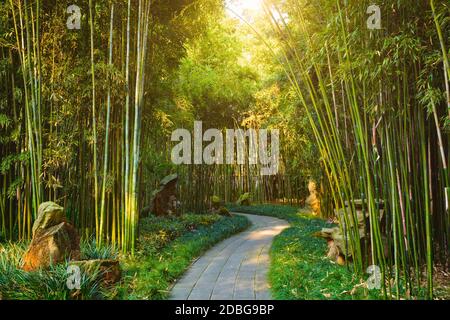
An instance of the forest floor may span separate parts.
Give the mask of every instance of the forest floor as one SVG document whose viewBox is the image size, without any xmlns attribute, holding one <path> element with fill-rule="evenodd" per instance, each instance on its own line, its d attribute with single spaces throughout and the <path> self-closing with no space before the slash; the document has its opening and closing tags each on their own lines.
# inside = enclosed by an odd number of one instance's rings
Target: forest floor
<svg viewBox="0 0 450 320">
<path fill-rule="evenodd" d="M 272 288 L 272 294 L 275 299 L 290 300 L 320 300 L 377 299 L 381 298 L 379 290 L 368 291 L 365 287 L 363 280 L 355 277 L 352 271 L 346 267 L 337 265 L 326 257 L 327 245 L 324 239 L 313 237 L 314 233 L 332 225 L 326 221 L 312 216 L 309 211 L 285 205 L 256 205 L 252 206 L 229 206 L 234 211 L 275 217 L 286 220 L 290 223 L 291 227 L 285 230 L 275 238 L 270 252 L 271 264 L 268 278 Z"/>
<path fill-rule="evenodd" d="M 96 275 L 84 274 L 81 280 L 81 286 L 80 290 L 70 290 L 67 286 L 68 275 L 67 270 L 68 266 L 68 262 L 51 266 L 48 270 L 44 269 L 30 272 L 23 271 L 20 267 L 22 264 L 22 258 L 29 245 L 27 241 L 11 242 L 0 243 L 0 300 L 4 299 L 13 300 L 58 300 L 81 299 L 107 299 L 109 296 L 109 289 L 102 287 Z M 99 248 L 94 241 L 83 241 L 80 243 L 81 255 L 82 260 L 101 259 L 118 259 L 118 252 L 111 246 L 106 246 Z"/>
<path fill-rule="evenodd" d="M 155 217 L 144 218 L 140 223 L 140 233 L 135 256 L 121 255 L 111 246 L 97 247 L 94 241 L 81 241 L 82 259 L 120 259 L 123 271 L 122 282 L 112 287 L 103 287 L 96 278 L 83 276 L 80 290 L 73 292 L 66 287 L 67 264 L 60 264 L 45 270 L 26 272 L 20 269 L 21 259 L 28 245 L 28 242 L 12 242 L 0 243 L 0 299 L 54 300 L 79 299 L 169 299 L 171 285 L 180 278 L 198 257 L 208 257 L 208 250 L 225 239 L 219 246 L 230 243 L 251 231 L 234 236 L 250 227 L 250 220 L 244 216 L 236 215 L 230 218 L 213 215 L 188 214 L 178 217 L 159 218 Z M 290 206 L 266 204 L 242 207 L 230 206 L 231 211 L 278 218 L 289 222 L 290 226 L 275 237 L 272 242 L 273 234 L 270 235 L 271 248 L 266 244 L 263 250 L 267 250 L 270 256 L 270 265 L 268 279 L 271 290 L 271 298 L 291 300 L 304 299 L 383 299 L 380 290 L 368 290 L 364 278 L 355 276 L 351 267 L 340 266 L 326 258 L 327 246 L 326 241 L 312 236 L 323 227 L 331 227 L 331 223 L 312 216 L 305 210 Z M 446 299 L 450 298 L 449 281 L 449 274 L 438 267 L 435 271 L 435 299 Z M 265 254 L 260 256 L 268 261 L 269 257 Z M 416 299 L 421 296 L 416 294 L 411 298 Z M 252 253 L 258 254 L 258 249 Z"/>
<path fill-rule="evenodd" d="M 252 225 L 247 231 L 240 233 L 221 242 L 206 252 L 202 257 L 195 261 L 188 271 L 175 285 L 171 293 L 171 299 L 178 300 L 271 300 L 267 276 L 270 264 L 269 253 L 273 238 L 289 226 L 287 222 L 276 218 L 252 215 L 243 215 L 251 221 Z"/>
<path fill-rule="evenodd" d="M 382 290 L 368 290 L 365 284 L 366 279 L 357 276 L 353 273 L 351 265 L 347 267 L 338 265 L 326 257 L 327 247 L 326 241 L 312 235 L 323 228 L 328 228 L 335 226 L 322 219 L 315 217 L 307 210 L 285 205 L 265 204 L 250 206 L 228 206 L 232 211 L 276 217 L 289 221 L 291 227 L 285 230 L 275 238 L 270 252 L 271 260 L 269 279 L 272 289 L 272 294 L 275 299 L 291 300 L 304 299 L 324 299 L 337 300 L 360 299 L 383 299 Z M 450 296 L 450 289 L 449 284 L 450 274 L 439 265 L 434 271 L 434 298 L 448 300 Z M 424 292 L 418 292 L 411 296 L 412 299 L 421 299 L 425 297 Z M 422 287 L 426 288 L 426 283 L 422 283 Z"/>
</svg>

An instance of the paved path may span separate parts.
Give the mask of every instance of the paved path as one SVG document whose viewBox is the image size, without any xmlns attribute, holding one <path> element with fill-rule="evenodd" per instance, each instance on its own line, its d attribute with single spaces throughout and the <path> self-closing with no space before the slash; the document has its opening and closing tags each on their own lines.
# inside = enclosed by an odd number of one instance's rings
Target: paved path
<svg viewBox="0 0 450 320">
<path fill-rule="evenodd" d="M 286 221 L 270 217 L 242 214 L 252 222 L 252 226 L 246 231 L 226 239 L 212 248 L 192 264 L 190 268 L 180 280 L 173 287 L 170 299 L 179 300 L 267 300 L 271 299 L 267 277 L 270 262 L 269 257 L 269 252 L 273 238 L 290 225 Z"/>
</svg>

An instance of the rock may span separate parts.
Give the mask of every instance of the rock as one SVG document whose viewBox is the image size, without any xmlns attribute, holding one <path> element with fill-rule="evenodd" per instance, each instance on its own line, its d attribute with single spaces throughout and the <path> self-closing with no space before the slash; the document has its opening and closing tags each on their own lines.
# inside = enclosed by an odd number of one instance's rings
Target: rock
<svg viewBox="0 0 450 320">
<path fill-rule="evenodd" d="M 250 206 L 251 204 L 251 194 L 249 193 L 243 193 L 239 198 L 236 203 L 238 205 L 246 206 Z"/>
<path fill-rule="evenodd" d="M 330 238 L 327 242 L 328 247 L 327 258 L 328 258 L 333 261 L 340 265 L 345 265 L 345 257 L 341 252 L 339 248 L 336 244 L 334 240 L 330 240 Z"/>
<path fill-rule="evenodd" d="M 310 194 L 305 201 L 305 203 L 306 207 L 310 209 L 313 213 L 313 215 L 317 216 L 320 214 L 320 210 L 321 206 L 319 194 L 317 190 L 317 186 L 315 182 L 311 180 L 308 184 L 308 189 L 310 193 Z"/>
<path fill-rule="evenodd" d="M 211 198 L 210 209 L 216 209 L 216 210 L 225 205 L 224 201 L 221 200 L 219 196 L 213 195 Z"/>
<path fill-rule="evenodd" d="M 364 201 L 364 203 L 362 199 L 356 199 L 352 201 L 352 202 L 354 206 L 357 211 L 362 211 L 363 209 L 363 203 L 366 207 L 367 205 L 366 201 Z M 384 201 L 382 200 L 375 200 L 375 207 L 381 210 L 384 209 Z M 350 206 L 350 202 L 346 201 L 345 202 L 345 207 L 349 207 Z"/>
<path fill-rule="evenodd" d="M 342 229 L 346 230 L 358 228 L 359 236 L 362 246 L 364 241 L 368 241 L 369 249 L 370 249 L 370 239 L 366 239 L 366 223 L 369 224 L 369 216 L 367 212 L 363 214 L 363 204 L 362 200 L 355 200 L 353 204 L 356 211 L 356 220 L 355 222 L 348 204 L 346 202 L 346 207 L 335 211 L 337 222 L 342 226 L 331 228 L 324 228 L 319 232 L 315 233 L 315 236 L 321 237 L 326 239 L 328 244 L 329 250 L 327 255 L 330 259 L 335 261 L 340 264 L 345 264 L 345 260 L 352 258 L 349 239 L 343 234 Z M 380 224 L 384 213 L 383 204 L 382 201 L 376 203 L 377 207 L 379 210 L 378 217 Z M 389 252 L 386 238 L 382 235 L 383 251 L 384 255 L 387 259 Z M 369 261 L 371 260 L 371 256 L 369 256 Z"/>
<path fill-rule="evenodd" d="M 214 195 L 214 196 L 211 197 L 211 204 L 210 208 L 208 212 L 211 214 L 217 214 L 223 216 L 229 217 L 233 216 L 231 214 L 225 206 L 223 201 L 221 201 L 220 197 Z"/>
<path fill-rule="evenodd" d="M 106 285 L 111 285 L 120 281 L 121 277 L 121 269 L 120 264 L 118 260 L 106 260 L 96 259 L 94 260 L 72 261 L 69 265 L 75 265 L 80 267 L 81 272 L 91 276 L 97 276 L 102 283 Z"/>
<path fill-rule="evenodd" d="M 176 195 L 177 191 L 178 174 L 174 174 L 165 177 L 161 180 L 159 188 L 153 192 L 152 196 L 151 205 L 145 208 L 140 212 L 142 216 L 149 215 L 147 214 L 152 213 L 158 216 L 165 216 L 174 214 L 178 214 L 179 202 Z"/>
<path fill-rule="evenodd" d="M 221 206 L 223 203 L 220 198 L 221 197 L 219 197 L 215 195 L 211 197 L 211 205 L 213 208 L 217 208 Z"/>
<path fill-rule="evenodd" d="M 317 234 L 319 234 L 318 236 L 326 237 L 328 249 L 327 255 L 326 255 L 328 259 L 335 262 L 340 265 L 345 265 L 346 258 L 344 254 L 342 252 L 340 246 L 342 245 L 338 243 L 332 238 L 331 239 L 331 234 L 327 234 L 326 230 L 325 233 L 322 229 L 322 231 Z"/>
<path fill-rule="evenodd" d="M 218 211 L 218 214 L 222 216 L 231 217 L 232 217 L 232 215 L 227 208 L 223 207 L 220 207 Z"/>
<path fill-rule="evenodd" d="M 326 256 L 332 260 L 337 261 L 338 257 L 342 255 L 343 257 L 348 256 L 345 240 L 344 236 L 343 236 L 339 227 L 332 228 L 323 228 L 321 231 L 314 234 L 317 237 L 326 238 L 329 250 Z"/>
<path fill-rule="evenodd" d="M 43 202 L 39 207 L 38 212 L 38 216 L 34 223 L 32 228 L 32 232 L 33 236 L 40 231 L 59 224 L 65 221 L 65 218 L 62 207 L 53 202 Z"/>
<path fill-rule="evenodd" d="M 337 218 L 338 216 L 338 222 L 345 228 L 347 228 L 346 223 L 346 219 L 348 220 L 348 224 L 353 228 L 354 224 L 353 217 L 352 217 L 350 209 L 346 208 L 347 209 L 339 209 L 336 213 Z M 360 237 L 362 239 L 365 235 L 365 218 L 361 210 L 356 212 L 357 220 L 357 226 L 359 231 Z"/>
<path fill-rule="evenodd" d="M 30 245 L 23 258 L 23 264 L 22 269 L 26 271 L 33 271 L 37 269 L 46 268 L 50 267 L 52 265 L 63 262 L 67 259 L 79 259 L 80 255 L 79 238 L 74 227 L 64 221 L 58 225 L 49 228 L 38 233 L 32 240 Z"/>
<path fill-rule="evenodd" d="M 38 217 L 33 226 L 33 237 L 29 247 L 23 257 L 23 262 L 22 269 L 26 271 L 32 271 L 38 269 L 50 267 L 52 265 L 63 262 L 67 259 L 79 259 L 80 255 L 79 237 L 75 228 L 65 220 L 63 213 L 63 208 L 52 202 L 47 202 L 40 205 Z"/>
<path fill-rule="evenodd" d="M 167 186 L 172 183 L 175 183 L 175 187 L 178 180 L 178 176 L 177 174 L 173 174 L 165 177 L 160 181 L 160 186 Z"/>
<path fill-rule="evenodd" d="M 336 262 L 336 263 L 342 266 L 344 266 L 346 264 L 345 259 L 345 257 L 341 255 L 339 255 L 338 257 L 337 255 Z"/>
<path fill-rule="evenodd" d="M 353 202 L 356 213 L 356 221 L 359 232 L 361 238 L 365 237 L 366 227 L 369 223 L 369 214 L 366 207 L 364 214 L 363 211 L 363 204 L 362 200 L 354 200 Z M 341 224 L 343 228 L 350 228 L 348 227 L 354 228 L 354 220 L 351 211 L 349 203 L 345 201 L 345 207 L 338 210 L 335 210 L 335 214 L 338 219 L 339 224 Z M 384 211 L 383 207 L 384 205 L 382 201 L 375 203 L 378 209 L 378 218 L 380 225 L 382 225 L 383 219 Z M 348 226 L 345 224 L 348 223 Z"/>
<path fill-rule="evenodd" d="M 217 214 L 222 216 L 231 217 L 232 217 L 232 215 L 227 208 L 226 208 L 222 206 L 218 208 L 211 208 L 209 211 L 210 214 Z"/>
</svg>

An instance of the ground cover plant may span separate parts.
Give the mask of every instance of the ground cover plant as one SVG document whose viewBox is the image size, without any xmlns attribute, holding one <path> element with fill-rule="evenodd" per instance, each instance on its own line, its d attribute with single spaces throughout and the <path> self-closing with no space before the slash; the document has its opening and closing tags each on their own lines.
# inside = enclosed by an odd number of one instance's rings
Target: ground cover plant
<svg viewBox="0 0 450 320">
<path fill-rule="evenodd" d="M 326 240 L 313 236 L 323 228 L 329 228 L 333 226 L 332 222 L 313 216 L 310 210 L 291 206 L 266 204 L 266 205 L 243 206 L 229 205 L 230 210 L 238 212 L 276 217 L 287 221 L 292 225 L 275 238 L 271 250 L 271 264 L 269 277 L 275 299 L 292 300 L 316 300 L 325 299 L 340 300 L 383 299 L 383 294 L 381 290 L 368 290 L 366 282 L 370 275 L 366 274 L 358 278 L 352 271 L 351 266 L 340 266 L 326 257 L 327 245 Z M 435 296 L 439 299 L 448 299 L 450 292 L 446 280 L 440 280 L 435 291 Z M 426 282 L 421 290 L 412 299 L 426 299 Z M 402 290 L 406 290 L 404 284 L 401 284 Z"/>
</svg>

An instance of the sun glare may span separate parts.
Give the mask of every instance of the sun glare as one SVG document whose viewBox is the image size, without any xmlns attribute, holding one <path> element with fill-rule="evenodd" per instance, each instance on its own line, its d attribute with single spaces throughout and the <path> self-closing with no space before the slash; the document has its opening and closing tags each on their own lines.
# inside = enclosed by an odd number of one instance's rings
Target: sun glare
<svg viewBox="0 0 450 320">
<path fill-rule="evenodd" d="M 264 0 L 227 0 L 226 2 L 227 8 L 231 9 L 232 12 L 240 15 L 249 14 L 253 14 L 258 12 L 262 10 L 262 1 Z"/>
</svg>

